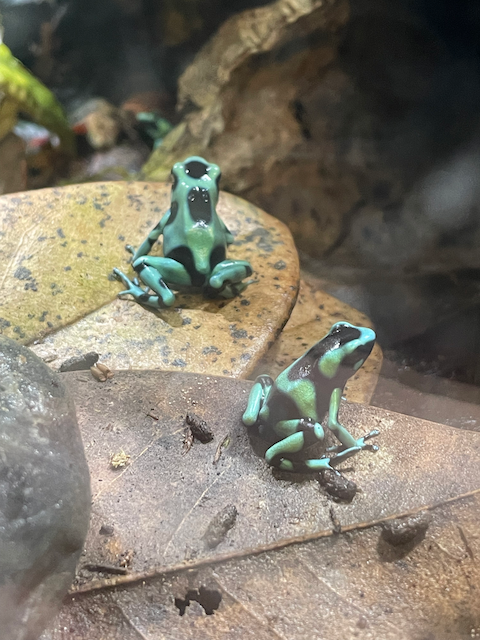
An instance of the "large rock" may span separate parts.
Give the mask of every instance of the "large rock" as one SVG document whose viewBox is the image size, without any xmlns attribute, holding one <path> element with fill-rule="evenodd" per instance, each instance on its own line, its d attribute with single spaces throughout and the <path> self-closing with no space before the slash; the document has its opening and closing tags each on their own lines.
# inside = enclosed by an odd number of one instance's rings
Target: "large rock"
<svg viewBox="0 0 480 640">
<path fill-rule="evenodd" d="M 323 274 L 348 267 L 354 287 L 361 285 L 362 309 L 373 319 L 384 347 L 398 348 L 398 342 L 418 335 L 422 343 L 430 343 L 426 330 L 438 337 L 424 359 L 433 365 L 444 342 L 444 326 L 449 335 L 459 334 L 455 326 L 470 323 L 463 310 L 479 306 L 475 294 L 480 263 L 479 185 L 480 157 L 480 86 L 477 60 L 478 12 L 473 3 L 445 4 L 445 11 L 434 13 L 427 4 L 393 0 L 387 4 L 366 0 L 278 0 L 263 7 L 231 16 L 199 52 L 179 81 L 178 94 L 182 120 L 150 158 L 144 169 L 146 178 L 162 179 L 172 162 L 191 152 L 206 155 L 222 167 L 225 187 L 275 215 L 289 226 L 299 250 L 324 261 Z M 442 370 L 448 375 L 471 366 L 457 346 L 456 363 Z M 456 33 L 463 33 L 462 48 L 458 48 Z"/>
<path fill-rule="evenodd" d="M 246 376 L 273 342 L 288 319 L 297 295 L 299 272 L 298 258 L 291 234 L 284 224 L 244 200 L 221 192 L 217 211 L 236 239 L 227 251 L 230 258 L 249 260 L 254 270 L 251 282 L 242 294 L 230 300 L 205 298 L 202 294 L 179 293 L 174 308 L 155 311 L 130 300 L 116 300 L 117 294 L 126 287 L 112 277 L 112 269 L 117 266 L 133 277 L 125 244 L 139 245 L 169 207 L 171 187 L 166 184 L 111 182 L 86 184 L 14 194 L 0 198 L 0 233 L 2 237 L 0 296 L 0 333 L 28 344 L 35 341 L 34 350 L 58 369 L 65 360 L 95 351 L 110 368 L 158 368 L 210 373 L 219 375 Z M 160 244 L 152 248 L 152 255 L 161 254 Z"/>
<path fill-rule="evenodd" d="M 366 0 L 347 3 L 342 0 L 277 0 L 259 8 L 248 10 L 228 18 L 178 79 L 178 107 L 185 117 L 153 154 L 143 170 L 148 178 L 162 179 L 171 163 L 187 152 L 205 153 L 222 167 L 225 188 L 270 211 L 288 224 L 300 249 L 320 258 L 345 245 L 344 261 L 395 268 L 406 265 L 428 265 L 428 269 L 478 268 L 479 227 L 476 213 L 479 193 L 475 178 L 480 167 L 478 114 L 480 102 L 478 70 L 469 57 L 461 55 L 451 41 L 450 18 L 465 35 L 465 47 L 476 47 L 475 27 L 477 16 L 470 7 L 445 11 L 432 28 L 432 17 L 427 8 L 414 7 L 405 0 L 392 0 L 388 6 Z"/>
<path fill-rule="evenodd" d="M 341 172 L 332 154 L 334 142 L 327 134 L 328 124 L 324 117 L 322 153 L 312 154 L 311 144 L 305 147 L 305 132 L 301 122 L 303 112 L 301 98 L 308 86 L 310 92 L 327 73 L 336 57 L 337 33 L 348 19 L 348 3 L 343 0 L 278 0 L 263 7 L 248 10 L 227 19 L 179 79 L 178 106 L 188 112 L 181 123 L 169 134 L 144 167 L 145 176 L 150 179 L 165 179 L 172 162 L 202 150 L 211 158 L 221 159 L 225 188 L 259 204 L 289 224 L 302 248 L 309 248 L 317 255 L 336 242 L 343 229 L 342 212 L 349 211 L 359 196 L 355 179 Z M 343 87 L 345 80 L 336 77 L 327 83 L 325 104 L 330 113 L 335 113 L 334 97 Z"/>
<path fill-rule="evenodd" d="M 0 632 L 2 640 L 31 640 L 37 637 L 58 608 L 71 582 L 87 531 L 90 509 L 90 491 L 89 476 L 73 404 L 60 378 L 30 351 L 7 338 L 0 336 Z"/>
</svg>

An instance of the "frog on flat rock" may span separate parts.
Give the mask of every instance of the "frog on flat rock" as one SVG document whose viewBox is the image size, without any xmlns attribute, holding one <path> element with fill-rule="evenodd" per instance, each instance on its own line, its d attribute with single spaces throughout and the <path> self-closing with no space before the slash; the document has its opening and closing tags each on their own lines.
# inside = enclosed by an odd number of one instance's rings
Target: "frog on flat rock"
<svg viewBox="0 0 480 640">
<path fill-rule="evenodd" d="M 114 269 L 114 273 L 128 288 L 118 295 L 131 294 L 138 302 L 156 308 L 174 305 L 175 295 L 169 286 L 177 290 L 189 289 L 200 290 L 208 297 L 232 298 L 244 289 L 249 283 L 242 280 L 252 275 L 253 271 L 249 261 L 226 259 L 226 249 L 235 239 L 216 212 L 219 193 L 220 168 L 216 165 L 209 163 L 201 157 L 193 156 L 174 165 L 172 169 L 173 182 L 170 208 L 136 251 L 128 244 L 127 248 L 133 255 L 132 266 L 147 289 L 142 289 L 138 280 L 132 281 L 118 269 Z M 147 256 L 155 243 L 163 233 L 163 257 Z"/>
<path fill-rule="evenodd" d="M 364 449 L 376 451 L 379 447 L 366 442 L 380 433 L 375 429 L 360 439 L 355 439 L 344 426 L 338 422 L 338 413 L 343 390 L 347 381 L 362 365 L 372 351 L 376 337 L 373 329 L 353 326 L 345 321 L 334 324 L 327 335 L 277 376 L 275 381 L 267 375 L 258 376 L 251 390 L 247 407 L 243 415 L 243 422 L 257 436 L 270 445 L 265 454 L 266 461 L 271 465 L 287 471 L 302 472 L 313 472 L 325 469 L 330 469 Z M 314 445 L 325 443 L 325 431 L 320 423 L 328 411 L 328 426 L 342 445 L 328 448 L 324 445 L 324 455 L 310 459 L 304 451 Z"/>
</svg>

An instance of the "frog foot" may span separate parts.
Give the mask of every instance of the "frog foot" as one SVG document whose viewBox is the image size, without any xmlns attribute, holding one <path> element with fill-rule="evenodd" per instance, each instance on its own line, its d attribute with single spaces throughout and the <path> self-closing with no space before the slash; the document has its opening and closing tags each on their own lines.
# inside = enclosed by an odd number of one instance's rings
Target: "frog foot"
<svg viewBox="0 0 480 640">
<path fill-rule="evenodd" d="M 175 301 L 175 297 L 172 291 L 165 285 L 162 291 L 162 295 L 152 294 L 148 293 L 150 287 L 147 285 L 144 291 L 137 283 L 139 282 L 137 278 L 132 282 L 126 275 L 122 273 L 119 269 L 115 268 L 113 271 L 116 277 L 122 281 L 128 288 L 117 295 L 120 296 L 130 294 L 141 304 L 158 309 L 162 309 L 173 305 Z"/>
<path fill-rule="evenodd" d="M 226 285 L 222 290 L 218 291 L 213 290 L 210 294 L 211 297 L 217 297 L 221 298 L 230 299 L 235 297 L 239 294 L 248 286 L 249 282 L 241 282 L 239 283 L 231 283 Z"/>
<path fill-rule="evenodd" d="M 373 430 L 361 438 L 355 440 L 351 447 L 345 447 L 345 445 L 339 445 L 329 446 L 326 450 L 327 454 L 338 453 L 342 453 L 348 450 L 354 449 L 357 451 L 362 450 L 366 450 L 375 451 L 379 450 L 379 446 L 375 444 L 371 444 L 366 442 L 368 440 L 379 435 L 380 432 L 377 430 Z"/>
<path fill-rule="evenodd" d="M 379 435 L 380 431 L 375 429 L 356 441 L 356 446 L 363 450 L 377 451 L 379 450 L 379 446 L 375 444 L 371 444 L 366 442 L 368 440 Z"/>
<path fill-rule="evenodd" d="M 141 296 L 145 294 L 145 292 L 139 285 L 138 279 L 135 278 L 135 281 L 132 282 L 124 273 L 117 268 L 113 268 L 113 272 L 116 278 L 120 280 L 128 288 L 125 290 L 118 293 L 118 296 L 121 296 L 129 294 L 133 296 L 137 299 Z"/>
<path fill-rule="evenodd" d="M 374 430 L 367 434 L 361 438 L 357 440 L 354 446 L 344 449 L 335 454 L 335 456 L 331 458 L 331 464 L 335 466 L 341 463 L 347 459 L 355 455 L 362 450 L 377 451 L 380 446 L 367 443 L 365 441 L 380 434 L 378 430 Z"/>
<path fill-rule="evenodd" d="M 253 272 L 251 265 L 247 261 L 241 260 L 232 260 L 226 259 L 215 266 L 211 273 L 207 284 L 204 288 L 204 292 L 207 297 L 215 297 L 232 298 L 242 291 L 248 286 L 249 282 L 242 282 L 246 277 L 250 277 Z"/>
</svg>

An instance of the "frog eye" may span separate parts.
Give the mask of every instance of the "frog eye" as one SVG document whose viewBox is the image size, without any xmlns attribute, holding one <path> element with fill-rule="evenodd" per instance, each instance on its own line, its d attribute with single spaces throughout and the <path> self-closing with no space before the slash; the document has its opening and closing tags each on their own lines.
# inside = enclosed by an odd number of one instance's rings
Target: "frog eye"
<svg viewBox="0 0 480 640">
<path fill-rule="evenodd" d="M 185 173 L 195 179 L 198 179 L 207 174 L 207 166 L 201 162 L 196 160 L 192 160 L 185 165 L 184 169 Z"/>
<path fill-rule="evenodd" d="M 361 336 L 361 332 L 359 328 L 354 326 L 347 322 L 341 321 L 343 322 L 338 322 L 333 325 L 329 333 L 335 340 L 339 341 L 339 344 L 343 345 L 359 339 Z"/>
<path fill-rule="evenodd" d="M 352 326 L 345 322 L 337 322 L 331 327 L 330 334 L 337 334 L 344 330 L 346 328 Z"/>
</svg>

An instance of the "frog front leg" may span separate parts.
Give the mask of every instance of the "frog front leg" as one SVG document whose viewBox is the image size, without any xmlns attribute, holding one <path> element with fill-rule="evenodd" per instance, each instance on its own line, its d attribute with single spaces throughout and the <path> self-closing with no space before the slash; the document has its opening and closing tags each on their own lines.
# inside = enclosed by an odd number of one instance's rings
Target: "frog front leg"
<svg viewBox="0 0 480 640">
<path fill-rule="evenodd" d="M 273 379 L 269 376 L 264 374 L 257 377 L 250 392 L 246 409 L 242 417 L 243 422 L 248 428 L 256 425 L 261 410 L 264 407 L 274 383 Z"/>
<path fill-rule="evenodd" d="M 379 449 L 378 445 L 374 445 L 366 443 L 367 440 L 380 434 L 378 430 L 373 430 L 361 438 L 355 439 L 344 426 L 338 422 L 338 415 L 342 394 L 342 389 L 336 388 L 332 393 L 330 399 L 329 408 L 328 427 L 334 434 L 346 449 L 341 453 L 345 453 L 349 450 L 353 450 L 352 454 L 362 449 L 367 449 L 375 452 Z M 331 447 L 328 451 L 338 450 L 338 447 Z M 338 456 L 334 459 L 337 460 Z"/>
<path fill-rule="evenodd" d="M 139 248 L 135 251 L 131 244 L 126 246 L 127 250 L 133 254 L 132 263 L 136 261 L 139 257 L 147 255 L 150 251 L 155 243 L 163 232 L 164 229 L 171 215 L 171 211 L 170 208 L 148 235 Z"/>
<path fill-rule="evenodd" d="M 250 284 L 241 281 L 250 276 L 254 273 L 249 262 L 241 260 L 232 260 L 226 259 L 216 265 L 211 272 L 206 290 L 207 295 L 211 295 L 220 296 L 226 298 L 233 298 Z"/>
</svg>

